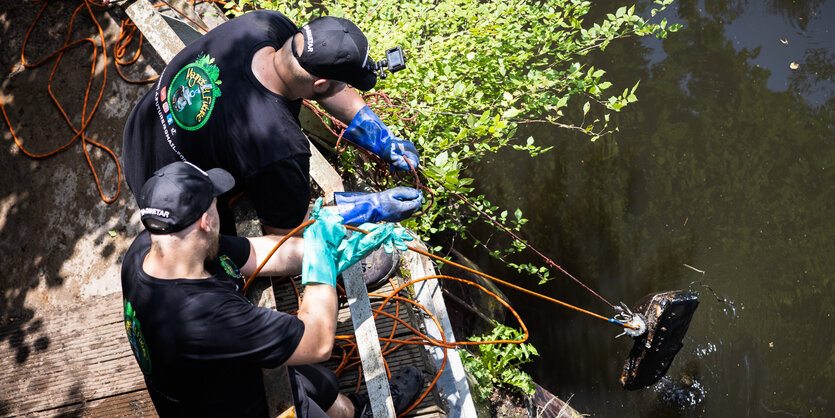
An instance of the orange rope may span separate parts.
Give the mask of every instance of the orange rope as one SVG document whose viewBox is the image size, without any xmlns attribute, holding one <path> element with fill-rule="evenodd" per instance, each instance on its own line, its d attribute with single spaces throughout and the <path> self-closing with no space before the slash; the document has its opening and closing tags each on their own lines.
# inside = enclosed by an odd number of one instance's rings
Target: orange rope
<svg viewBox="0 0 835 418">
<path fill-rule="evenodd" d="M 89 5 L 100 6 L 101 4 L 90 0 L 86 0 L 76 8 L 71 17 L 65 40 L 62 46 L 44 58 L 34 63 L 29 63 L 25 55 L 26 45 L 32 32 L 47 6 L 49 1 L 44 0 L 43 4 L 36 17 L 28 29 L 21 48 L 21 62 L 25 68 L 33 68 L 41 65 L 53 57 L 58 56 L 48 79 L 47 90 L 53 102 L 74 133 L 73 137 L 65 144 L 51 151 L 44 153 L 35 153 L 26 149 L 15 132 L 0 96 L 0 111 L 18 148 L 26 155 L 32 158 L 38 159 L 50 157 L 66 149 L 80 137 L 85 157 L 92 173 L 102 200 L 107 203 L 112 203 L 117 199 L 121 186 L 121 166 L 114 152 L 106 146 L 89 138 L 85 133 L 100 102 L 106 85 L 107 76 L 106 65 L 102 71 L 102 82 L 92 108 L 88 109 L 93 81 L 96 74 L 96 63 L 98 59 L 98 45 L 95 38 L 89 37 L 70 42 L 73 25 L 78 14 L 83 8 L 87 11 L 97 29 L 102 48 L 102 55 L 106 64 L 107 59 L 104 36 L 102 29 Z M 75 126 L 52 90 L 52 81 L 64 53 L 69 49 L 77 45 L 89 42 L 93 47 L 93 52 L 90 73 L 82 105 L 81 128 Z M 98 147 L 110 155 L 117 167 L 116 191 L 112 197 L 107 197 L 102 189 L 101 182 L 91 159 L 87 146 L 89 144 Z"/>
<path fill-rule="evenodd" d="M 303 223 L 295 228 L 289 233 L 284 236 L 273 248 L 268 254 L 262 262 L 250 276 L 246 281 L 243 289 L 242 293 L 246 294 L 248 288 L 254 279 L 272 256 L 284 242 L 294 235 L 299 231 L 314 223 L 316 219 L 312 219 Z"/>
<path fill-rule="evenodd" d="M 127 78 L 121 71 L 120 66 L 125 66 L 133 64 L 139 59 L 141 52 L 144 35 L 139 31 L 139 39 L 137 49 L 133 57 L 127 60 L 124 59 L 128 47 L 133 40 L 135 35 L 139 30 L 132 21 L 124 18 L 121 22 L 119 38 L 114 45 L 114 65 L 119 75 L 127 82 L 137 84 L 142 84 L 155 81 L 160 77 L 158 75 L 142 80 L 135 80 Z"/>
<path fill-rule="evenodd" d="M 394 320 L 394 325 L 388 337 L 379 337 L 380 341 L 385 343 L 381 350 L 388 377 L 392 377 L 385 357 L 400 348 L 407 345 L 429 345 L 448 349 L 466 345 L 473 345 L 511 343 L 517 344 L 525 342 L 529 337 L 529 333 L 523 321 L 507 302 L 480 285 L 463 279 L 442 275 L 436 275 L 409 281 L 393 290 L 389 295 L 370 293 L 369 297 L 381 297 L 385 298 L 380 306 L 372 309 L 375 321 L 380 315 Z M 497 300 L 511 312 L 517 320 L 525 333 L 524 339 L 518 341 L 508 340 L 471 342 L 467 341 L 451 343 L 447 341 L 440 323 L 434 315 L 426 308 L 420 304 L 410 299 L 398 296 L 399 292 L 416 283 L 432 279 L 445 279 L 454 280 L 477 287 Z M 408 303 L 422 310 L 435 323 L 436 327 L 441 333 L 441 340 L 434 339 L 426 335 L 399 317 L 400 307 L 401 302 Z M 341 359 L 335 372 L 337 376 L 346 370 L 354 367 L 358 367 L 357 388 L 358 392 L 363 377 L 361 361 L 357 352 L 356 342 L 350 341 L 356 337 L 337 335 L 335 347 L 342 351 Z M 309 220 L 295 228 L 278 242 L 254 272 L 247 278 L 243 290 L 244 295 L 254 279 L 279 247 L 291 236 L 316 221 Z M 416 401 L 405 411 L 401 415 L 406 414 L 419 404 L 430 392 L 440 377 L 447 360 L 448 353 L 444 349 L 444 356 L 442 364 L 428 387 Z M 394 338 L 398 324 L 401 324 L 415 335 L 406 339 Z M 386 312 L 382 309 L 391 301 L 396 302 L 395 314 Z M 300 305 L 301 297 L 294 281 L 292 281 L 294 290 Z M 350 229 L 361 232 L 368 233 L 354 227 L 346 226 Z"/>
<path fill-rule="evenodd" d="M 575 310 L 606 321 L 612 323 L 612 319 L 558 300 L 529 290 L 478 271 L 437 256 L 422 250 L 409 246 L 408 249 L 413 251 L 445 263 L 478 275 L 498 283 L 512 288 L 527 294 L 556 303 L 564 307 Z M 636 325 L 617 323 L 616 326 L 626 326 L 633 329 L 639 329 Z"/>
<path fill-rule="evenodd" d="M 410 280 L 394 289 L 388 295 L 369 293 L 369 297 L 382 298 L 380 305 L 372 309 L 375 322 L 380 315 L 393 321 L 392 331 L 386 337 L 382 336 L 378 337 L 379 341 L 386 343 L 381 347 L 386 374 L 391 377 L 390 371 L 385 357 L 402 347 L 410 345 L 425 345 L 443 348 L 444 356 L 442 364 L 428 387 L 421 395 L 401 416 L 409 412 L 425 398 L 440 378 L 448 358 L 447 350 L 459 347 L 492 344 L 520 344 L 527 341 L 530 334 L 519 314 L 504 300 L 479 284 L 463 279 L 446 275 L 434 275 Z M 448 342 L 439 321 L 431 311 L 419 303 L 398 294 L 414 284 L 431 279 L 440 279 L 457 281 L 477 288 L 489 295 L 509 310 L 520 325 L 525 335 L 521 340 L 469 341 Z M 356 391 L 359 391 L 363 376 L 361 359 L 357 353 L 357 344 L 353 335 L 335 335 L 335 347 L 342 355 L 332 355 L 332 359 L 341 359 L 334 373 L 338 376 L 345 370 L 356 367 L 358 371 Z M 411 246 L 406 246 L 409 250 L 480 276 L 484 278 L 577 311 L 614 323 L 612 319 L 606 317 L 529 290 Z M 419 309 L 434 322 L 441 335 L 441 340 L 430 337 L 414 327 L 400 317 L 400 303 L 410 304 Z M 243 291 L 244 295 L 250 284 L 277 249 L 291 236 L 315 222 L 315 220 L 309 220 L 294 229 L 279 241 L 266 258 L 246 281 Z M 404 339 L 395 338 L 397 327 L 401 324 L 414 335 Z M 391 302 L 395 303 L 394 314 L 382 310 Z M 301 299 L 295 281 L 291 281 L 299 304 Z M 363 233 L 369 233 L 358 228 L 346 225 L 347 229 Z M 634 327 L 632 325 L 616 322 L 618 326 Z"/>
</svg>

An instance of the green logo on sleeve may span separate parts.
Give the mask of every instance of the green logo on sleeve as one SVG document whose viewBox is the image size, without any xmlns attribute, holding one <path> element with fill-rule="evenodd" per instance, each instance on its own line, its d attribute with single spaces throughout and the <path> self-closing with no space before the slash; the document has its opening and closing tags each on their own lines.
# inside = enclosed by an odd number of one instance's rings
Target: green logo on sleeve
<svg viewBox="0 0 835 418">
<path fill-rule="evenodd" d="M 227 255 L 224 254 L 219 257 L 221 264 L 225 271 L 227 275 L 232 277 L 234 281 L 237 291 L 242 292 L 245 285 L 245 279 L 243 275 L 235 264 Z"/>
<path fill-rule="evenodd" d="M 124 315 L 126 332 L 133 352 L 144 375 L 150 375 L 152 371 L 149 349 L 142 333 L 140 323 L 130 302 L 124 299 Z"/>
<path fill-rule="evenodd" d="M 219 68 L 213 64 L 215 60 L 208 55 L 201 54 L 195 62 L 182 68 L 173 79 L 169 86 L 167 99 L 174 121 L 182 128 L 188 130 L 196 130 L 203 126 L 209 119 L 217 98 L 221 97 L 219 74 Z"/>
</svg>

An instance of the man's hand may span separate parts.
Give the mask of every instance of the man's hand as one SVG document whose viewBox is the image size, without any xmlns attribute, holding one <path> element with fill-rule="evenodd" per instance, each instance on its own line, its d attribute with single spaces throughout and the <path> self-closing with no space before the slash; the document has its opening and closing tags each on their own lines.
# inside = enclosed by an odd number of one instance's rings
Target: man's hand
<svg viewBox="0 0 835 418">
<path fill-rule="evenodd" d="M 347 231 L 343 224 L 343 218 L 331 207 L 321 208 L 322 199 L 318 198 L 310 215 L 316 222 L 306 228 L 304 234 L 304 252 L 302 266 L 302 284 L 317 283 L 335 286 L 336 276 L 349 266 L 364 258 L 382 244 L 388 253 L 396 249 L 403 250 L 407 248 L 404 241 L 413 239 L 401 228 L 397 228 L 392 224 L 363 223 L 361 229 L 368 231 L 368 234 L 356 233 L 347 238 Z M 361 195 L 378 197 L 386 195 L 385 199 L 396 200 L 393 196 L 408 196 L 421 195 L 419 190 L 402 187 L 379 193 L 365 193 Z M 416 207 L 420 207 L 419 198 Z"/>
<path fill-rule="evenodd" d="M 305 229 L 303 236 L 304 240 L 304 253 L 302 265 L 302 284 L 314 283 L 327 284 L 335 287 L 337 273 L 336 269 L 337 249 L 347 235 L 347 231 L 342 223 L 342 219 L 333 208 L 321 208 L 321 198 L 314 205 L 310 218 L 317 221 Z"/>
<path fill-rule="evenodd" d="M 344 220 L 344 224 L 355 225 L 363 223 L 384 221 L 397 222 L 407 218 L 421 207 L 422 199 L 422 191 L 406 187 L 397 187 L 377 193 L 351 192 L 342 192 L 334 193 L 335 202 L 340 215 Z"/>
<path fill-rule="evenodd" d="M 416 148 L 412 142 L 397 137 L 391 131 L 367 105 L 359 110 L 353 118 L 343 134 L 345 138 L 379 156 L 391 165 L 391 169 L 406 170 L 417 169 L 419 165 L 419 158 Z"/>
</svg>

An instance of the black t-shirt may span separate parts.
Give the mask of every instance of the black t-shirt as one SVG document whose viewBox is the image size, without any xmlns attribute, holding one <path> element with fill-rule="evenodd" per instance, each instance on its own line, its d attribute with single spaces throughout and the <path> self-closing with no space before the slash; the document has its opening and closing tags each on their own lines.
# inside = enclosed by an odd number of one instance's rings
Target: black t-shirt
<svg viewBox="0 0 835 418">
<path fill-rule="evenodd" d="M 262 416 L 266 411 L 266 402 L 260 369 L 277 367 L 285 362 L 296 349 L 304 331 L 304 325 L 298 318 L 281 312 L 252 305 L 237 289 L 235 278 L 238 265 L 243 265 L 249 256 L 250 246 L 246 238 L 220 236 L 219 258 L 206 263 L 205 268 L 212 276 L 206 279 L 157 279 L 145 273 L 141 266 L 150 249 L 150 234 L 145 230 L 137 238 L 126 253 L 122 267 L 122 281 L 126 330 L 135 356 L 144 374 L 148 389 L 160 416 Z"/>
<path fill-rule="evenodd" d="M 280 12 L 260 10 L 244 14 L 220 25 L 188 45 L 170 61 L 153 87 L 135 106 L 125 125 L 123 155 L 126 181 L 134 194 L 139 193 L 143 184 L 159 168 L 179 160 L 189 161 L 204 169 L 220 167 L 230 172 L 238 185 L 246 189 L 253 199 L 270 194 L 285 194 L 285 203 L 306 212 L 309 196 L 295 196 L 288 191 L 263 189 L 264 181 L 250 181 L 257 175 L 269 172 L 274 176 L 284 175 L 275 169 L 275 163 L 293 157 L 310 155 L 309 144 L 302 132 L 298 118 L 301 100 L 290 101 L 270 91 L 257 80 L 251 69 L 253 55 L 260 49 L 267 46 L 279 49 L 287 39 L 297 32 L 297 26 Z M 301 222 L 304 213 L 291 221 L 276 218 L 288 215 L 263 213 L 259 208 L 259 216 L 278 227 L 294 226 Z M 305 179 L 298 179 L 307 188 Z"/>
</svg>

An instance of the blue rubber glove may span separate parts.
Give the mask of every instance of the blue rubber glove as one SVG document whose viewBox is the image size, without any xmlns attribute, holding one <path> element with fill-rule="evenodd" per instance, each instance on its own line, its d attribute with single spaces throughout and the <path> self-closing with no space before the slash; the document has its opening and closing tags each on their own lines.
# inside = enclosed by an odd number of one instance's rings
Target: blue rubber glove
<svg viewBox="0 0 835 418">
<path fill-rule="evenodd" d="M 355 225 L 368 222 L 372 223 L 382 221 L 396 222 L 408 218 L 411 214 L 420 209 L 422 201 L 422 192 L 416 189 L 402 186 L 376 193 L 354 192 L 340 192 L 334 193 L 334 199 L 340 214 L 344 220 L 344 224 Z"/>
<path fill-rule="evenodd" d="M 417 151 L 412 142 L 396 137 L 372 110 L 366 105 L 358 111 L 343 134 L 345 138 L 379 156 L 390 165 L 392 170 L 411 170 L 405 159 L 409 160 L 416 170 L 419 166 L 419 159 Z"/>
<path fill-rule="evenodd" d="M 304 250 L 302 270 L 302 284 L 315 283 L 328 284 L 335 287 L 337 272 L 336 264 L 338 247 L 344 242 L 347 234 L 342 218 L 333 208 L 321 208 L 322 200 L 320 197 L 314 204 L 310 218 L 317 221 L 306 228 L 303 235 L 304 241 Z"/>
</svg>

